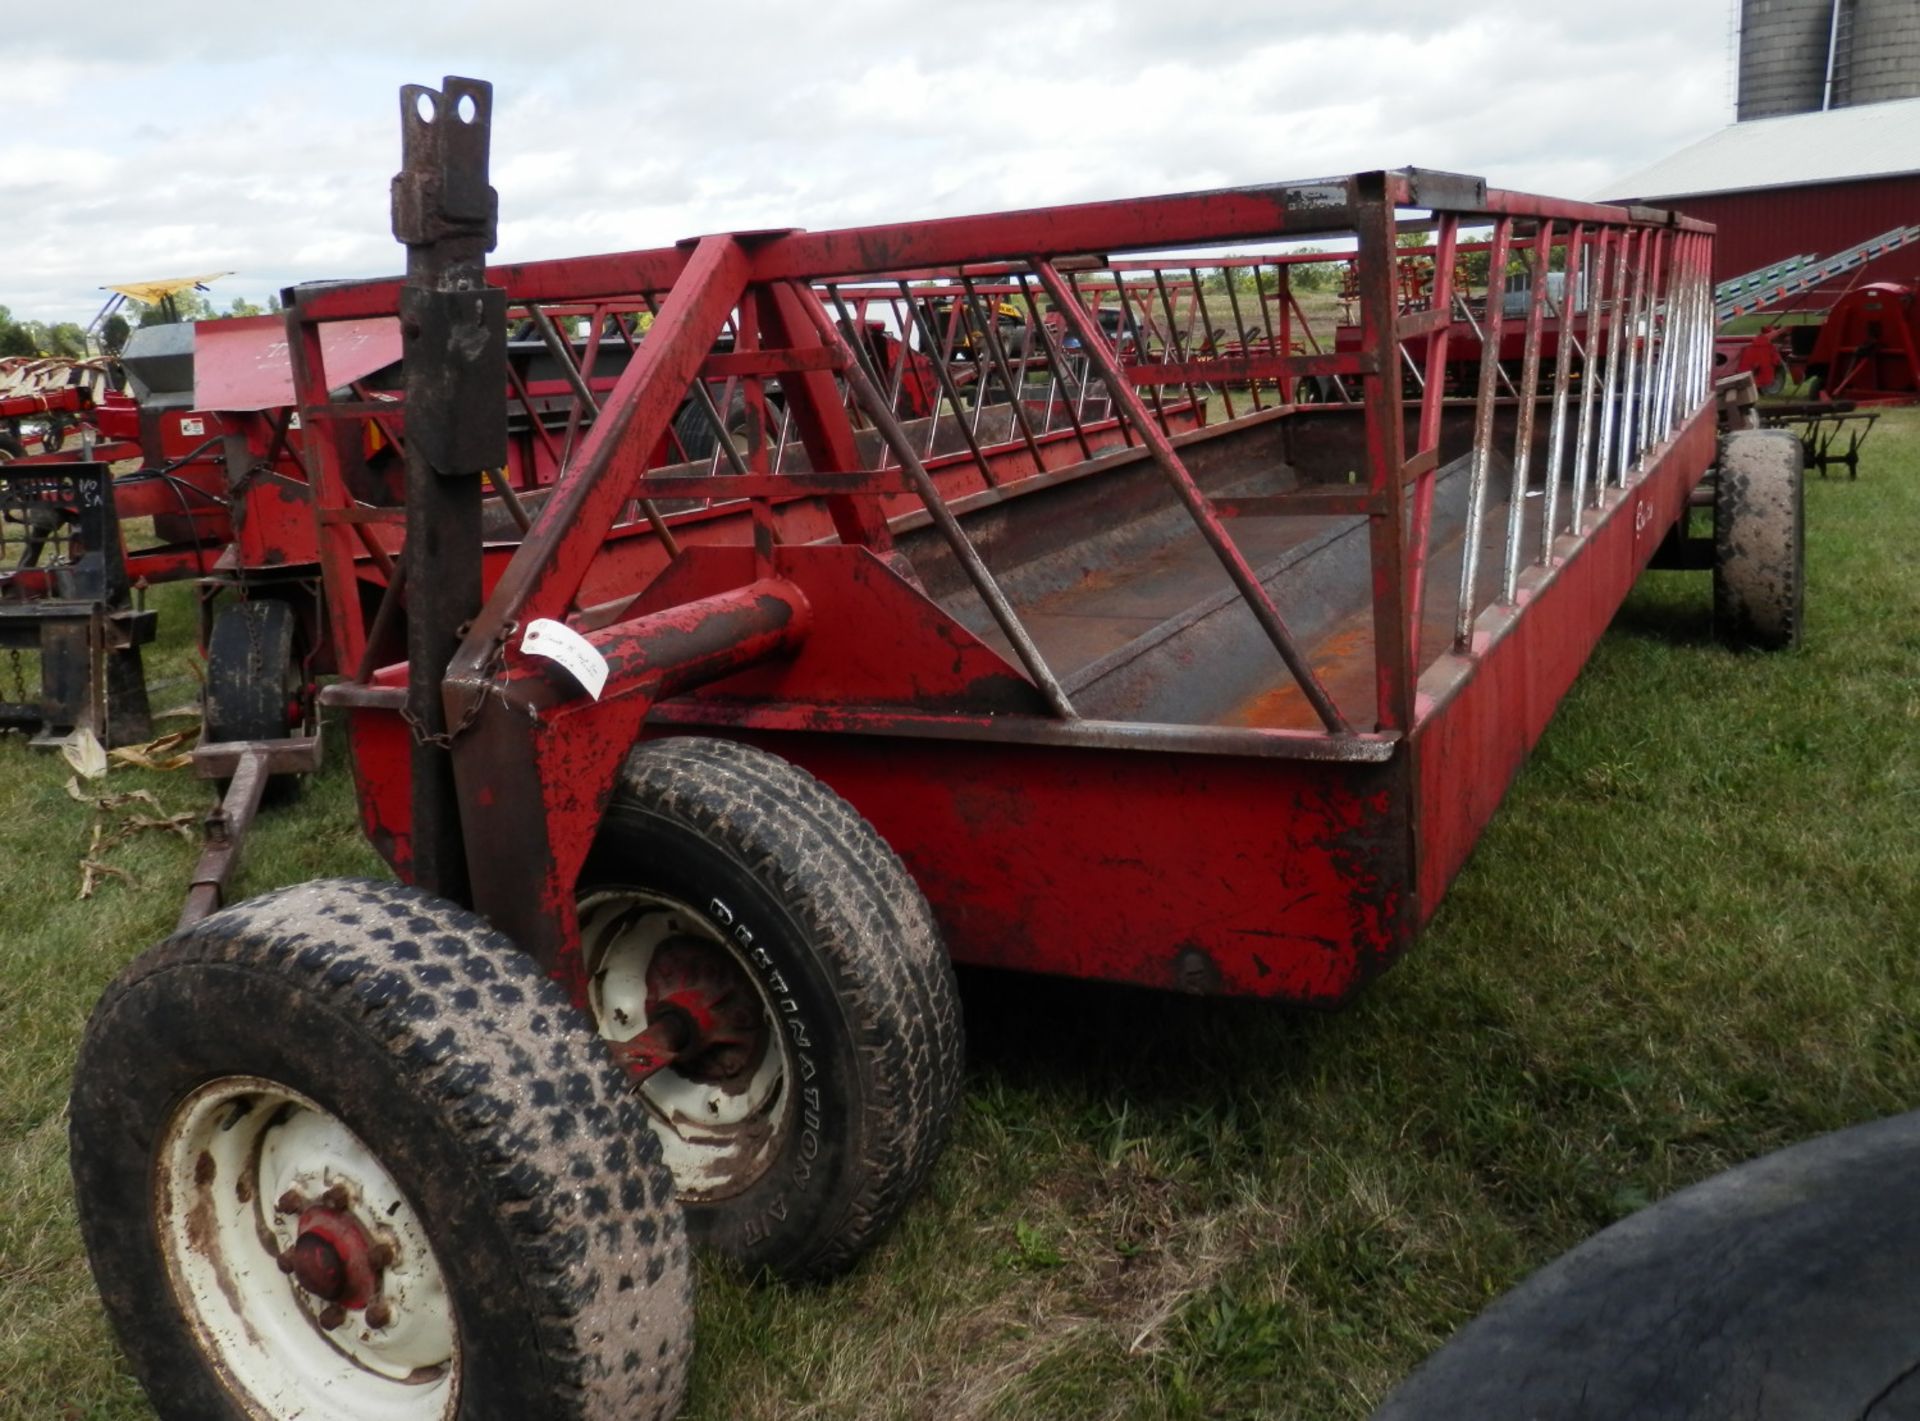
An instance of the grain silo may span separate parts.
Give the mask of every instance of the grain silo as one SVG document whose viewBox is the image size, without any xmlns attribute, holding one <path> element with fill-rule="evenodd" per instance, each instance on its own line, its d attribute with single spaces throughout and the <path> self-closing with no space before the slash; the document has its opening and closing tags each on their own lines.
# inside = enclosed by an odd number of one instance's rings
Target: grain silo
<svg viewBox="0 0 1920 1421">
<path fill-rule="evenodd" d="M 1920 98 L 1920 0 L 1740 0 L 1740 121 L 1884 102 L 1898 98 Z"/>
<path fill-rule="evenodd" d="M 1742 121 L 1821 109 L 1834 0 L 1742 0 L 1737 118 Z"/>
<path fill-rule="evenodd" d="M 1920 0 L 1860 0 L 1842 6 L 1840 32 L 1836 44 L 1834 106 L 1852 106 L 1920 96 Z"/>
<path fill-rule="evenodd" d="M 1737 118 L 1746 121 L 1920 96 L 1920 0 L 1741 0 Z"/>
</svg>

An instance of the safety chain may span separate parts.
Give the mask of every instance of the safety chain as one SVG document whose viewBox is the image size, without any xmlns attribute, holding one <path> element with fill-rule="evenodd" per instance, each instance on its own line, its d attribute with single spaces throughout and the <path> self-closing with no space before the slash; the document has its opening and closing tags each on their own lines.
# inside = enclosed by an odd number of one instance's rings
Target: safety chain
<svg viewBox="0 0 1920 1421">
<path fill-rule="evenodd" d="M 415 743 L 450 749 L 456 739 L 470 729 L 476 720 L 493 685 L 494 680 L 504 667 L 505 647 L 519 627 L 518 621 L 508 621 L 494 637 L 481 668 L 486 684 L 481 693 L 471 698 L 457 723 L 444 732 L 430 732 L 405 705 L 400 710 L 400 717 L 407 726 Z M 463 638 L 467 629 L 461 628 Z"/>
<path fill-rule="evenodd" d="M 264 677 L 266 672 L 264 650 L 260 638 L 260 620 L 258 616 L 243 613 L 243 620 L 246 626 L 248 635 L 247 676 L 250 685 L 257 685 Z"/>
</svg>

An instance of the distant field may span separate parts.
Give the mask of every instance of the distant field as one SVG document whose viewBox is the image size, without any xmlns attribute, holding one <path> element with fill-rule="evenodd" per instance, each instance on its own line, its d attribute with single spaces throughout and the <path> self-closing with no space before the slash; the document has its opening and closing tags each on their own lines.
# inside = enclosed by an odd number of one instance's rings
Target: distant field
<svg viewBox="0 0 1920 1421">
<path fill-rule="evenodd" d="M 1920 410 L 1883 418 L 1858 482 L 1810 480 L 1808 646 L 1783 657 L 1727 653 L 1711 643 L 1704 575 L 1648 575 L 1608 635 L 1418 950 L 1347 1011 L 1327 1016 L 977 974 L 963 978 L 971 1036 L 970 1082 L 955 1138 L 927 1193 L 884 1247 L 851 1278 L 828 1288 L 753 1287 L 703 1267 L 693 1417 L 1359 1417 L 1436 1344 L 1529 1270 L 1622 1215 L 1725 1166 L 1822 1131 L 1920 1105 L 1920 497 Z M 71 1055 L 93 1000 L 120 966 L 170 929 L 194 847 L 166 830 L 136 830 L 96 856 L 128 874 L 75 901 L 95 824 L 111 837 L 151 804 L 102 811 L 68 797 L 64 763 L 5 738 L 0 768 L 0 1418 L 136 1418 L 150 1414 L 119 1363 L 86 1274 L 67 1191 L 64 1106 Z M 240 886 L 249 893 L 311 876 L 380 871 L 358 834 L 339 743 L 324 774 L 259 824 Z M 162 643 L 149 662 L 156 710 L 192 700 L 190 595 L 160 592 Z M 185 775 L 118 770 L 92 793 L 148 790 L 168 814 L 202 806 L 209 791 Z"/>
</svg>

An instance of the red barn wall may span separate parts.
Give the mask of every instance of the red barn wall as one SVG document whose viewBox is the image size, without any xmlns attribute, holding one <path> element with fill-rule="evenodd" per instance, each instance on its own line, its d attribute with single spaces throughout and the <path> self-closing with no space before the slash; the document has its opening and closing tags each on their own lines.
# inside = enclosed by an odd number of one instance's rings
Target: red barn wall
<svg viewBox="0 0 1920 1421">
<path fill-rule="evenodd" d="M 1920 223 L 1920 173 L 1899 176 L 1772 189 L 1654 199 L 1648 205 L 1671 209 L 1716 224 L 1714 278 L 1722 281 L 1800 253 L 1830 254 L 1898 226 Z M 1850 273 L 1840 282 L 1879 281 L 1920 282 L 1920 242 L 1915 242 Z"/>
</svg>

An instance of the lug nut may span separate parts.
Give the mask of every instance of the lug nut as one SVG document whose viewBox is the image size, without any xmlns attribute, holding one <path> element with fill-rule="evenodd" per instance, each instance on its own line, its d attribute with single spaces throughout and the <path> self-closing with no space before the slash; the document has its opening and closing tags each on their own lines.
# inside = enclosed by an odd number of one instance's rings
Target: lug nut
<svg viewBox="0 0 1920 1421">
<path fill-rule="evenodd" d="M 346 1211 L 350 1204 L 349 1194 L 345 1186 L 340 1184 L 333 1184 L 323 1194 L 320 1201 L 325 1207 L 337 1211 Z"/>
<path fill-rule="evenodd" d="M 282 1273 L 289 1274 L 294 1272 L 296 1265 L 293 1250 L 290 1248 L 276 1255 L 276 1265 Z"/>
<path fill-rule="evenodd" d="M 320 1314 L 318 1320 L 321 1327 L 329 1331 L 337 1329 L 346 1321 L 347 1315 L 346 1309 L 338 1303 L 330 1303 Z"/>
<path fill-rule="evenodd" d="M 305 1198 L 297 1190 L 289 1189 L 279 1197 L 275 1206 L 276 1212 L 283 1214 L 296 1214 L 302 1212 L 307 1207 Z"/>
<path fill-rule="evenodd" d="M 368 1252 L 368 1262 L 377 1273 L 391 1266 L 395 1260 L 395 1251 L 390 1244 L 383 1242 L 375 1242 Z"/>
<path fill-rule="evenodd" d="M 364 1312 L 367 1325 L 376 1329 L 384 1329 L 392 1320 L 391 1308 L 384 1299 L 377 1298 L 368 1304 Z"/>
</svg>

